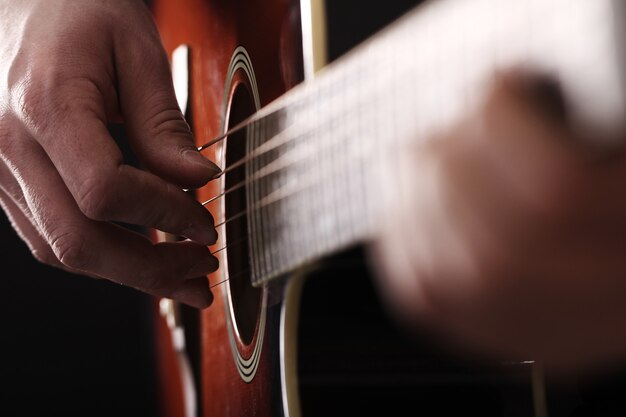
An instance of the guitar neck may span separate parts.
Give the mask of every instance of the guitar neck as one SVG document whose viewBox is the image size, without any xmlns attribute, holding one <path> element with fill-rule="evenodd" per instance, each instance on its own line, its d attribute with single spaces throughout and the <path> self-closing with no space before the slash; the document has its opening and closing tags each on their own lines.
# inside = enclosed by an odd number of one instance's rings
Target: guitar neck
<svg viewBox="0 0 626 417">
<path fill-rule="evenodd" d="M 385 189 L 381 173 L 389 163 L 388 158 L 408 143 L 423 142 L 452 125 L 476 106 L 493 74 L 498 70 L 520 67 L 551 76 L 561 86 L 572 125 L 602 143 L 614 141 L 624 129 L 625 106 L 622 37 L 625 15 L 621 0 L 438 0 L 418 7 L 393 24 L 323 70 L 313 81 L 302 84 L 257 113 L 247 128 L 249 162 L 246 167 L 247 181 L 249 244 L 254 284 L 259 285 L 273 278 L 357 243 L 362 243 L 375 236 L 385 212 L 381 194 Z"/>
</svg>

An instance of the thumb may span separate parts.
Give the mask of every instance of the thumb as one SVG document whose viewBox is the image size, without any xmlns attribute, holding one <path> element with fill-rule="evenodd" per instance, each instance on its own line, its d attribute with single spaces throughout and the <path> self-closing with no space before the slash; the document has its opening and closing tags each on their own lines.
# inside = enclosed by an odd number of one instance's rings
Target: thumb
<svg viewBox="0 0 626 417">
<path fill-rule="evenodd" d="M 185 188 L 195 188 L 203 185 L 221 170 L 197 151 L 191 131 L 180 110 L 175 95 L 169 62 L 156 28 L 152 23 L 144 30 L 134 30 L 132 36 L 119 37 L 115 45 L 115 58 L 121 110 L 124 118 L 131 147 L 139 160 L 145 168 L 164 179 Z"/>
</svg>

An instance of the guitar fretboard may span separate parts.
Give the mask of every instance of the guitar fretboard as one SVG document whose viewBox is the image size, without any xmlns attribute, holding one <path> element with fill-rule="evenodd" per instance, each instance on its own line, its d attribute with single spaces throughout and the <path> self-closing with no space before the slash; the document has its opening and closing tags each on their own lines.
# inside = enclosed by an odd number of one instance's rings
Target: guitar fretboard
<svg viewBox="0 0 626 417">
<path fill-rule="evenodd" d="M 257 285 L 357 243 L 362 243 L 375 236 L 389 204 L 382 201 L 386 186 L 380 179 L 394 153 L 401 152 L 404 144 L 427 140 L 453 124 L 476 105 L 495 70 L 522 67 L 551 76 L 561 85 L 574 126 L 602 141 L 611 141 L 624 129 L 625 114 L 622 42 L 625 16 L 621 0 L 437 0 L 420 6 L 321 72 L 314 80 L 297 87 L 259 112 L 247 130 L 249 161 L 246 168 L 248 180 L 248 217 L 253 283 Z"/>
</svg>

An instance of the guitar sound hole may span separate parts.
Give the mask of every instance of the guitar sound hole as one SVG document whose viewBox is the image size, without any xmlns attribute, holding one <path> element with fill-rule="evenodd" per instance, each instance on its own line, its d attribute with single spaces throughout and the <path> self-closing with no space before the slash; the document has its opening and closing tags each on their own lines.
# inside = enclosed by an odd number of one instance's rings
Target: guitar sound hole
<svg viewBox="0 0 626 417">
<path fill-rule="evenodd" d="M 245 163 L 226 174 L 225 181 L 225 190 L 234 190 L 227 193 L 225 200 L 225 213 L 227 221 L 226 226 L 227 251 L 229 282 L 235 321 L 240 338 L 247 345 L 252 342 L 256 325 L 260 303 L 261 291 L 251 285 L 251 270 L 248 249 L 248 231 L 247 216 L 242 214 L 247 210 L 246 197 L 246 186 L 240 187 L 245 178 Z M 228 123 L 228 131 L 253 113 L 255 109 L 250 93 L 244 85 L 240 84 L 236 89 L 233 95 Z M 228 136 L 226 147 L 226 167 L 231 166 L 246 156 L 246 136 L 245 129 Z"/>
</svg>

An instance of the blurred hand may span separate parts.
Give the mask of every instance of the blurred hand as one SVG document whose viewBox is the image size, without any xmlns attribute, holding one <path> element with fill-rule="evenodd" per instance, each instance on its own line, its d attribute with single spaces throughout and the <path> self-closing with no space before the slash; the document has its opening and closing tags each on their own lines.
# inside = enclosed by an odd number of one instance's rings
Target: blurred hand
<svg viewBox="0 0 626 417">
<path fill-rule="evenodd" d="M 482 106 L 466 120 L 441 137 L 402 154 L 390 169 L 391 177 L 387 182 L 393 189 L 390 209 L 381 238 L 374 248 L 379 283 L 391 310 L 407 325 L 430 331 L 471 351 L 503 358 L 537 359 L 556 372 L 581 371 L 626 360 L 626 156 L 618 149 L 603 149 L 592 144 L 591 138 L 583 138 L 567 126 L 566 118 L 554 117 L 536 98 L 541 92 L 528 77 L 508 74 L 497 79 Z"/>
<path fill-rule="evenodd" d="M 217 261 L 205 246 L 214 243 L 217 237 L 210 214 L 182 189 L 202 186 L 220 170 L 196 151 L 192 136 L 176 102 L 168 61 L 149 11 L 140 0 L 100 1 L 45 0 L 0 1 L 0 154 L 0 200 L 13 225 L 39 261 L 78 273 L 107 279 L 159 296 L 166 296 L 197 307 L 207 307 L 213 299 L 204 275 L 217 268 Z M 123 155 L 108 131 L 107 123 L 124 121 L 131 147 L 145 171 L 125 164 Z M 120 227 L 119 222 L 157 229 L 191 239 L 183 242 L 154 244 L 145 236 Z"/>
</svg>

